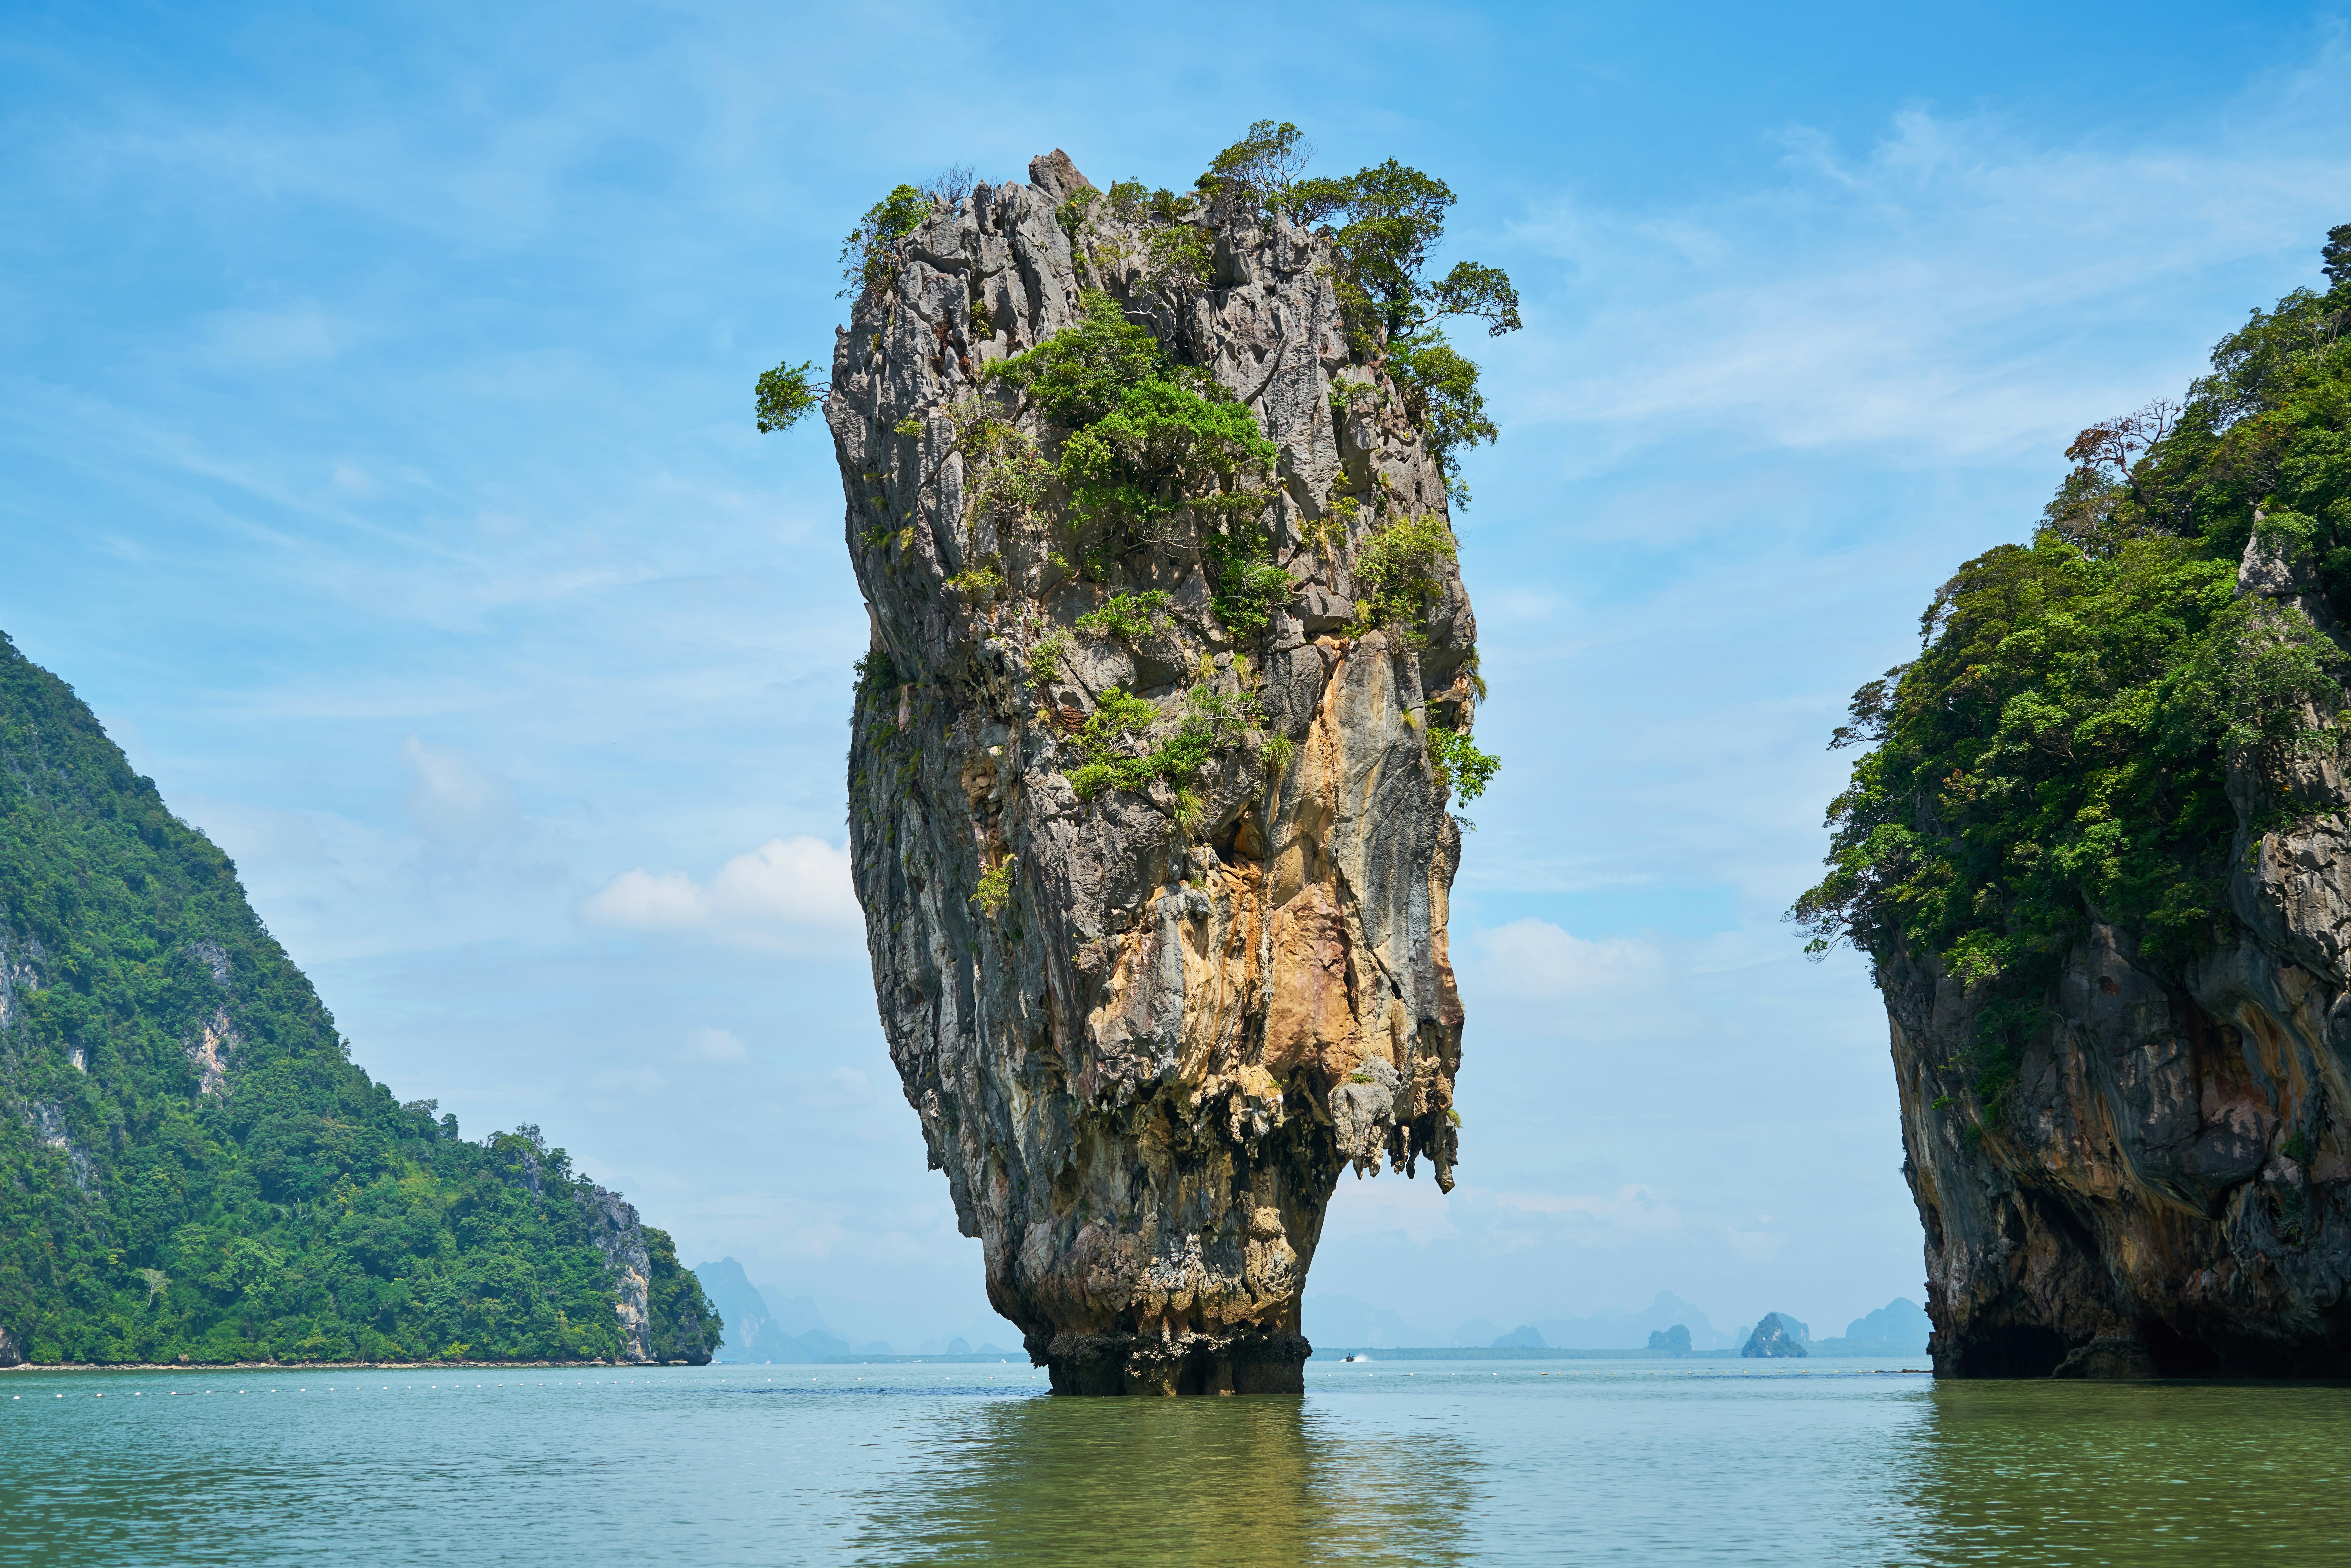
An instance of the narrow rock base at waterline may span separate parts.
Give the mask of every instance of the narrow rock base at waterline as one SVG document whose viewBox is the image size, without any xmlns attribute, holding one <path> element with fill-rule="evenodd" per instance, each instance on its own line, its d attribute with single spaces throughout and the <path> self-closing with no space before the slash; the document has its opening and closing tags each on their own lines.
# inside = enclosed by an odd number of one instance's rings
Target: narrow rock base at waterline
<svg viewBox="0 0 2351 1568">
<path fill-rule="evenodd" d="M 1087 1396 L 1218 1396 L 1303 1393 L 1303 1363 L 1312 1353 L 1308 1340 L 1295 1333 L 1247 1332 L 1223 1334 L 1190 1333 L 1166 1337 L 1123 1333 L 1065 1333 L 1029 1338 L 1033 1361 L 1047 1367 L 1054 1394 Z"/>
</svg>

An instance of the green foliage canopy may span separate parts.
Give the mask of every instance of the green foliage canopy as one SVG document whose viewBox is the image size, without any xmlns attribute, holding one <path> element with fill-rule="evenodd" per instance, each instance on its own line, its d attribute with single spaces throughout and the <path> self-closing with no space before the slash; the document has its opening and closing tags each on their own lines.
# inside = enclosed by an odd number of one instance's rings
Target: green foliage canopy
<svg viewBox="0 0 2351 1568">
<path fill-rule="evenodd" d="M 1432 767 L 1441 783 L 1450 788 L 1457 800 L 1466 803 L 1479 798 L 1500 766 L 1499 758 L 1479 749 L 1468 731 L 1430 725 L 1426 746 Z"/>
<path fill-rule="evenodd" d="M 1359 633 L 1377 628 L 1389 628 L 1406 637 L 1417 637 L 1430 600 L 1437 591 L 1439 571 L 1457 559 L 1456 544 L 1442 515 L 1429 514 L 1396 519 L 1369 535 L 1359 549 L 1353 570 L 1357 591 L 1355 629 Z"/>
<path fill-rule="evenodd" d="M 760 374 L 755 387 L 755 412 L 758 431 L 763 434 L 789 428 L 819 405 L 828 388 L 814 377 L 814 361 L 804 361 L 797 366 L 782 365 Z"/>
<path fill-rule="evenodd" d="M 1172 596 L 1165 591 L 1148 591 L 1139 593 L 1116 593 L 1096 609 L 1077 618 L 1073 624 L 1079 629 L 1138 643 L 1171 623 L 1168 611 Z"/>
<path fill-rule="evenodd" d="M 1122 542 L 1166 538 L 1175 518 L 1187 511 L 1205 517 L 1206 531 L 1250 527 L 1265 498 L 1249 484 L 1269 473 L 1278 453 L 1247 409 L 1204 370 L 1172 361 L 1149 330 L 1129 320 L 1116 300 L 1098 291 L 1083 296 L 1081 320 L 1021 354 L 990 364 L 986 375 L 1021 389 L 1040 411 L 1069 429 L 1057 467 L 1081 525 L 1102 524 Z"/>
<path fill-rule="evenodd" d="M 1217 693 L 1204 685 L 1187 691 L 1181 716 L 1174 731 L 1146 749 L 1139 745 L 1161 716 L 1152 703 L 1115 686 L 1104 692 L 1073 740 L 1082 760 L 1067 776 L 1079 799 L 1090 799 L 1106 789 L 1140 790 L 1161 779 L 1181 791 L 1196 785 L 1215 763 L 1217 754 L 1235 746 L 1261 716 L 1254 697 Z"/>
<path fill-rule="evenodd" d="M 401 1104 L 357 1067 L 317 994 L 253 915 L 225 855 L 167 810 L 152 782 L 134 774 L 84 704 L 0 636 L 0 969 L 9 1006 L 0 1011 L 0 1323 L 36 1362 L 595 1358 L 621 1351 L 604 1197 L 531 1126 L 468 1143 L 430 1101 Z M 662 1233 L 647 1228 L 654 1353 L 706 1360 L 718 1322 Z"/>
<path fill-rule="evenodd" d="M 1338 264 L 1337 287 L 1360 351 L 1383 352 L 1459 504 L 1468 501 L 1458 470 L 1458 455 L 1468 447 L 1494 441 L 1499 434 L 1479 386 L 1479 368 L 1449 345 L 1441 323 L 1447 317 L 1483 319 L 1490 336 L 1518 330 L 1522 325 L 1518 293 L 1504 270 L 1471 261 L 1458 262 L 1441 279 L 1427 277 L 1428 258 L 1443 238 L 1446 213 L 1457 199 L 1446 183 L 1391 159 L 1343 178 L 1262 180 L 1265 203 L 1303 223 L 1338 222 L 1333 237 Z M 1245 141 L 1219 156 L 1249 165 L 1263 122 Z"/>
<path fill-rule="evenodd" d="M 2344 654 L 2300 612 L 2235 593 L 2239 562 L 2253 533 L 2313 586 L 2325 615 L 2343 625 L 2351 602 L 2351 278 L 2333 275 L 2327 295 L 2298 290 L 2222 340 L 2183 404 L 2158 403 L 2082 433 L 2070 471 L 2029 545 L 2002 545 L 1969 562 L 1936 595 L 1922 620 L 1919 658 L 1862 687 L 1831 745 L 1873 744 L 1830 809 L 1829 873 L 1792 908 L 1816 953 L 1848 941 L 1884 966 L 1907 956 L 1999 987 L 1978 1061 L 1978 1087 L 1995 1097 L 2014 1066 L 2014 1032 L 2092 917 L 2121 923 L 2157 963 L 2177 966 L 2230 937 L 2226 887 L 2237 817 L 2227 794 L 2231 760 L 2247 762 L 2263 780 L 2272 817 L 2291 808 L 2289 766 L 2298 754 L 2335 744 Z"/>
<path fill-rule="evenodd" d="M 901 246 L 935 211 L 935 196 L 911 184 L 900 183 L 865 213 L 845 238 L 840 258 L 847 286 L 840 292 L 846 298 L 887 281 L 901 257 Z"/>
<path fill-rule="evenodd" d="M 1244 193 L 1270 212 L 1285 206 L 1314 150 L 1295 124 L 1265 120 L 1254 122 L 1241 140 L 1220 152 L 1196 183 L 1199 191 L 1211 200 L 1228 192 Z M 1140 182 L 1133 183 L 1140 195 Z"/>
</svg>

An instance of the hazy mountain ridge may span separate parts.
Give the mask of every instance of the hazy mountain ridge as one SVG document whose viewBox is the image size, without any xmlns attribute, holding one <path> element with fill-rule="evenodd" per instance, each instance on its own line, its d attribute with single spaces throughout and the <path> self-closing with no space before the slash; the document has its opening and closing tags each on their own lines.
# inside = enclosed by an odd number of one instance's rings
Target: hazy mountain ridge
<svg viewBox="0 0 2351 1568">
<path fill-rule="evenodd" d="M 809 1364 L 847 1355 L 1019 1354 L 1016 1335 L 1001 1319 L 978 1320 L 958 1333 L 910 1334 L 900 1340 L 853 1337 L 871 1329 L 877 1310 L 836 1302 L 842 1322 L 856 1319 L 848 1336 L 829 1322 L 815 1296 L 786 1297 L 778 1288 L 754 1284 L 737 1260 L 727 1257 L 695 1268 L 705 1291 L 725 1317 L 727 1329 L 713 1359 L 730 1364 Z M 902 1324 L 909 1314 L 901 1310 L 887 1315 Z"/>
</svg>

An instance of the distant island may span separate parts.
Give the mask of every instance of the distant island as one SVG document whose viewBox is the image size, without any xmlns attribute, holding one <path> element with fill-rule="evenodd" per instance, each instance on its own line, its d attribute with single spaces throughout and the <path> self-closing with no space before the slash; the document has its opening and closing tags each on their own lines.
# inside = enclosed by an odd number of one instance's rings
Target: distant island
<svg viewBox="0 0 2351 1568">
<path fill-rule="evenodd" d="M 577 1172 L 533 1125 L 469 1142 L 432 1101 L 402 1103 L 359 1068 L 314 989 L 253 913 L 226 855 L 171 812 L 69 688 L 0 636 L 0 1365 L 457 1361 L 706 1363 L 723 1325 L 664 1231 L 643 1225 L 634 1207 Z"/>
<path fill-rule="evenodd" d="M 1810 1354 L 1805 1343 L 1809 1338 L 1809 1327 L 1785 1314 L 1775 1312 L 1768 1313 L 1758 1322 L 1740 1354 L 1745 1358 L 1805 1358 Z"/>
<path fill-rule="evenodd" d="M 1322 1345 L 1356 1350 L 1408 1350 L 1427 1354 L 1451 1351 L 1489 1355 L 1526 1355 L 1590 1352 L 1610 1355 L 1740 1356 L 1766 1324 L 1775 1320 L 1786 1342 L 1808 1355 L 1917 1355 L 1926 1352 L 1931 1327 L 1926 1310 L 1906 1297 L 1852 1320 L 1841 1337 L 1813 1341 L 1806 1323 L 1780 1312 L 1727 1334 L 1715 1329 L 1703 1311 L 1669 1292 L 1659 1291 L 1647 1308 L 1583 1316 L 1538 1319 L 1504 1333 L 1486 1319 L 1468 1319 L 1447 1333 L 1432 1333 L 1351 1296 L 1313 1296 L 1305 1301 L 1305 1321 Z"/>
</svg>

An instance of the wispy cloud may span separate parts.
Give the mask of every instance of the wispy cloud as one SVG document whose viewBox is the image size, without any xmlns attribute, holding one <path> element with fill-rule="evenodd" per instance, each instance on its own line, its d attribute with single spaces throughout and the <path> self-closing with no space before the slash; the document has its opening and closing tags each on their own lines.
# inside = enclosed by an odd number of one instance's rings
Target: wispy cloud
<svg viewBox="0 0 2351 1568">
<path fill-rule="evenodd" d="M 1539 1001 L 1574 1001 L 1587 1006 L 1627 999 L 1652 1006 L 1664 990 L 1668 972 L 1666 956 L 1655 945 L 1636 938 L 1615 937 L 1590 940 L 1576 937 L 1549 921 L 1530 917 L 1475 934 L 1476 968 L 1489 996 Z"/>
<path fill-rule="evenodd" d="M 212 312 L 198 320 L 195 353 L 205 361 L 230 368 L 270 368 L 332 359 L 357 336 L 357 326 L 336 317 L 311 302 L 271 309 L 227 309 Z"/>
<path fill-rule="evenodd" d="M 632 869 L 617 874 L 584 904 L 581 915 L 591 924 L 632 931 L 705 933 L 750 946 L 774 946 L 813 936 L 840 938 L 862 933 L 862 919 L 852 893 L 847 850 L 811 837 L 777 838 L 727 861 L 705 883 L 684 873 Z"/>
<path fill-rule="evenodd" d="M 401 756 L 410 779 L 403 803 L 411 818 L 429 839 L 468 854 L 518 830 L 522 822 L 510 782 L 486 770 L 462 750 L 430 746 L 412 732 L 402 742 Z"/>
<path fill-rule="evenodd" d="M 1593 427 L 1602 437 L 1571 461 L 1586 474 L 1654 444 L 1700 440 L 1751 450 L 1872 445 L 1903 466 L 2045 448 L 2102 412 L 2177 387 L 2200 355 L 2193 335 L 2163 349 L 2137 329 L 2177 315 L 2198 282 L 2299 248 L 2311 256 L 2351 186 L 2351 150 L 2338 133 L 2351 87 L 2351 58 L 2338 27 L 2307 64 L 2262 85 L 2230 115 L 2183 120 L 2172 139 L 2124 143 L 2095 136 L 2053 143 L 1996 111 L 1957 118 L 1914 107 L 1857 155 L 1805 128 L 1791 129 L 1778 181 L 1688 204 L 1637 208 L 1564 195 L 1514 228 L 1517 242 L 1569 269 L 1541 320 L 1506 357 L 1519 419 Z M 2124 331 L 2147 345 L 2136 361 L 2117 361 L 2111 340 Z"/>
</svg>

